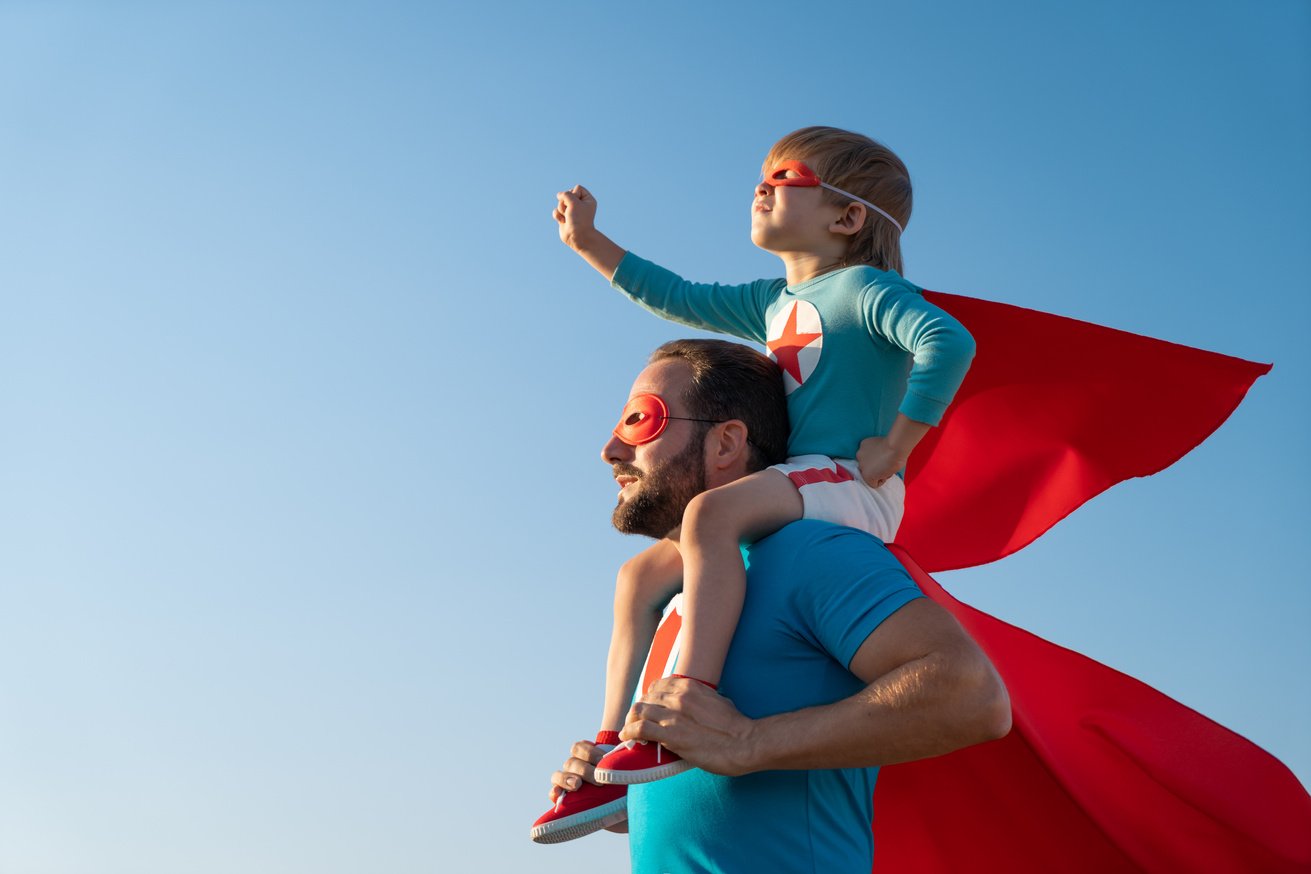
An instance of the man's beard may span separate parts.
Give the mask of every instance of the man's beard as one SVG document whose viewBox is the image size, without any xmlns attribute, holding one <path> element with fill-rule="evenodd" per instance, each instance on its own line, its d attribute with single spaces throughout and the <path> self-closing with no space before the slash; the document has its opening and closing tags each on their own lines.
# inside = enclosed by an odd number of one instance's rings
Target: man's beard
<svg viewBox="0 0 1311 874">
<path fill-rule="evenodd" d="M 612 514 L 612 523 L 617 530 L 626 534 L 638 534 L 661 539 L 681 523 L 684 510 L 691 499 L 705 490 L 704 447 L 704 435 L 700 435 L 676 456 L 644 474 L 634 467 L 621 464 L 614 464 L 615 473 L 639 476 L 634 495 L 620 502 Z"/>
</svg>

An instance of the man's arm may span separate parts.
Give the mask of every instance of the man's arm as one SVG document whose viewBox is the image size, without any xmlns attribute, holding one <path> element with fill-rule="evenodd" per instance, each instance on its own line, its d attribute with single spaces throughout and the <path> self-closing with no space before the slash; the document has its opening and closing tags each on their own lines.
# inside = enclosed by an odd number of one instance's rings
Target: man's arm
<svg viewBox="0 0 1311 874">
<path fill-rule="evenodd" d="M 868 684 L 864 690 L 842 701 L 754 720 L 743 715 L 726 699 L 697 682 L 672 678 L 660 679 L 635 707 L 620 737 L 661 742 L 695 765 L 711 772 L 733 776 L 769 769 L 818 769 L 879 766 L 941 755 L 966 746 L 1004 736 L 1010 729 L 1010 707 L 1005 688 L 988 659 L 946 611 L 927 599 L 915 599 L 896 611 L 868 636 L 850 663 L 850 670 Z"/>
</svg>

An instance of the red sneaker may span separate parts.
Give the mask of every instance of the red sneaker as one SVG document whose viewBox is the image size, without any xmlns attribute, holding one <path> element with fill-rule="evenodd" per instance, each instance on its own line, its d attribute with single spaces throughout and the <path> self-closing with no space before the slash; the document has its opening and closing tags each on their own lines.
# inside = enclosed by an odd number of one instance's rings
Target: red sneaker
<svg viewBox="0 0 1311 874">
<path fill-rule="evenodd" d="M 609 785 L 627 785 L 651 782 L 669 777 L 690 769 L 692 765 L 673 752 L 656 743 L 641 741 L 626 741 L 604 756 L 596 766 L 595 778 L 598 783 Z"/>
<path fill-rule="evenodd" d="M 577 790 L 563 790 L 557 795 L 555 805 L 535 821 L 530 831 L 531 840 L 540 843 L 555 843 L 576 839 L 626 820 L 626 786 L 602 786 L 583 781 Z M 602 752 L 610 752 L 619 742 L 617 731 L 602 730 L 596 735 L 595 744 Z"/>
<path fill-rule="evenodd" d="M 533 841 L 544 844 L 562 842 L 579 838 L 626 820 L 626 785 L 599 785 L 583 782 L 579 789 L 561 792 L 554 807 L 537 819 L 529 833 Z"/>
</svg>

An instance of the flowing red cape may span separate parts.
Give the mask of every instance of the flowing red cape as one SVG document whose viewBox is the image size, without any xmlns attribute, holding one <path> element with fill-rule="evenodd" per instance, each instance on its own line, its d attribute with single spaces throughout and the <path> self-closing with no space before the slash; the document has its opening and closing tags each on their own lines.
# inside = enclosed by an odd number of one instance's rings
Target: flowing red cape
<svg viewBox="0 0 1311 874">
<path fill-rule="evenodd" d="M 954 614 L 995 663 L 1011 694 L 1015 727 L 1007 738 L 938 758 L 883 768 L 875 795 L 876 872 L 1311 871 L 1311 798 L 1284 765 L 1258 747 L 1138 681 L 953 600 L 925 573 L 992 562 L 1027 545 L 1090 498 L 1125 478 L 1154 474 L 1190 451 L 1226 419 L 1267 366 L 1012 306 L 928 291 L 927 297 L 957 317 L 975 336 L 980 352 L 944 420 L 918 448 L 907 469 L 907 511 L 893 550 L 928 595 Z"/>
<path fill-rule="evenodd" d="M 1255 379 L 1271 370 L 1268 366 L 1023 308 L 937 292 L 926 292 L 924 296 L 959 319 L 975 337 L 979 354 L 938 428 L 932 429 L 912 456 L 906 471 L 906 513 L 896 539 L 929 573 L 988 563 L 1021 549 L 1092 497 L 1126 478 L 1150 475 L 1172 464 L 1212 433 L 1238 405 Z"/>
<path fill-rule="evenodd" d="M 895 545 L 892 549 L 928 597 L 948 609 L 983 648 L 1005 680 L 1012 699 L 1013 729 L 1006 738 L 936 758 L 887 767 L 880 770 L 874 798 L 875 871 L 903 874 L 956 874 L 960 872 L 1064 872 L 1068 874 L 1109 874 L 1113 872 L 1306 872 L 1311 870 L 1311 796 L 1278 760 L 1243 738 L 1138 681 L 954 600 Z"/>
</svg>

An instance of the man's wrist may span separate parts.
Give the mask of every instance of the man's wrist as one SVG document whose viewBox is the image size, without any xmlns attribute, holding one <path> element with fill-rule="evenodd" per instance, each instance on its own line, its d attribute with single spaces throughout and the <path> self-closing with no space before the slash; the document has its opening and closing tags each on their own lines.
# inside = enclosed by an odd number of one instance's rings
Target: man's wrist
<svg viewBox="0 0 1311 874">
<path fill-rule="evenodd" d="M 771 724 L 778 717 L 766 717 L 759 719 L 747 719 L 745 730 L 735 745 L 735 775 L 739 776 L 759 771 L 770 769 L 768 752 Z"/>
</svg>

